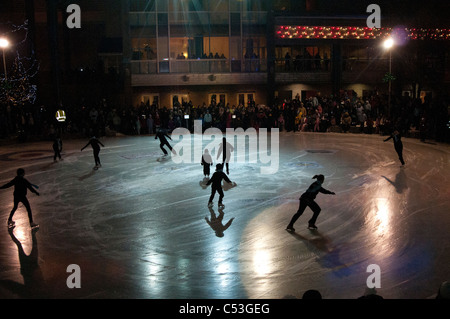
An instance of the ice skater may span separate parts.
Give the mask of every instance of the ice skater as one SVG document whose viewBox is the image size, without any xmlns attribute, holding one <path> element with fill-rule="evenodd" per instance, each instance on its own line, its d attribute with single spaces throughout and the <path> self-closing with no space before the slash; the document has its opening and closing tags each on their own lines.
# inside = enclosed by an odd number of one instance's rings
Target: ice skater
<svg viewBox="0 0 450 319">
<path fill-rule="evenodd" d="M 10 213 L 7 223 L 9 228 L 15 227 L 15 223 L 12 219 L 17 209 L 20 202 L 24 205 L 27 211 L 30 225 L 31 228 L 34 229 L 39 227 L 39 225 L 33 222 L 33 219 L 31 207 L 27 198 L 27 189 L 39 196 L 39 192 L 36 191 L 33 186 L 28 180 L 24 178 L 25 174 L 25 170 L 22 168 L 17 169 L 17 176 L 12 180 L 8 183 L 0 187 L 0 189 L 5 189 L 14 186 L 14 194 L 13 192 L 14 200 L 14 205 Z"/>
<path fill-rule="evenodd" d="M 231 151 L 232 153 L 234 149 L 232 145 L 226 141 L 226 138 L 223 138 L 223 142 L 220 144 L 217 157 L 218 160 L 221 154 L 222 156 L 222 164 L 225 165 L 226 165 L 226 171 L 228 175 L 229 173 L 229 162 L 231 158 Z"/>
<path fill-rule="evenodd" d="M 60 161 L 61 160 L 62 160 L 61 154 L 62 150 L 62 141 L 60 137 L 55 137 L 54 142 L 53 140 L 53 145 L 52 145 L 54 153 L 54 157 L 53 158 L 55 163 L 57 160 L 58 157 Z"/>
<path fill-rule="evenodd" d="M 105 147 L 94 135 L 89 141 L 81 150 L 82 152 L 87 146 L 91 145 L 91 146 L 93 150 L 95 165 L 94 169 L 97 170 L 100 166 L 101 168 L 101 164 L 99 156 L 100 150 L 100 145 L 103 147 Z"/>
<path fill-rule="evenodd" d="M 389 137 L 384 140 L 384 142 L 388 141 L 389 139 L 393 139 L 394 143 L 394 147 L 396 152 L 397 152 L 399 159 L 403 167 L 405 164 L 405 160 L 404 162 L 402 151 L 403 153 L 403 145 L 401 139 L 401 135 L 398 130 L 394 130 L 394 131 Z"/>
<path fill-rule="evenodd" d="M 303 193 L 299 199 L 300 201 L 298 211 L 294 215 L 291 220 L 286 229 L 286 230 L 290 231 L 294 231 L 296 230 L 292 227 L 297 220 L 303 213 L 307 206 L 311 208 L 313 212 L 313 216 L 308 222 L 308 229 L 315 230 L 318 228 L 315 224 L 318 217 L 320 213 L 321 209 L 315 201 L 316 196 L 320 192 L 326 194 L 336 195 L 335 193 L 330 191 L 323 188 L 322 185 L 324 181 L 324 175 L 315 175 L 312 179 L 317 179 L 316 182 L 312 183 L 307 190 Z"/>
<path fill-rule="evenodd" d="M 229 183 L 233 183 L 223 171 L 223 165 L 221 164 L 217 164 L 216 166 L 216 170 L 209 181 L 208 181 L 206 185 L 208 186 L 212 184 L 211 189 L 211 195 L 208 202 L 208 207 L 213 207 L 213 201 L 216 191 L 219 195 L 219 199 L 218 204 L 219 209 L 223 209 L 225 206 L 223 205 L 223 201 L 224 195 L 222 187 L 222 180 L 224 180 Z"/>
<path fill-rule="evenodd" d="M 164 146 L 167 146 L 172 153 L 176 155 L 176 152 L 169 143 L 166 138 L 167 137 L 171 140 L 172 140 L 170 136 L 162 129 L 158 129 L 156 135 L 155 134 L 155 139 L 159 139 L 160 143 L 160 147 L 164 154 L 164 157 L 168 155 L 168 153 Z"/>
<path fill-rule="evenodd" d="M 210 168 L 213 164 L 212 158 L 210 154 L 209 153 L 208 149 L 205 149 L 203 155 L 202 154 L 201 164 L 203 167 L 203 171 L 204 177 L 209 179 L 210 172 Z"/>
</svg>

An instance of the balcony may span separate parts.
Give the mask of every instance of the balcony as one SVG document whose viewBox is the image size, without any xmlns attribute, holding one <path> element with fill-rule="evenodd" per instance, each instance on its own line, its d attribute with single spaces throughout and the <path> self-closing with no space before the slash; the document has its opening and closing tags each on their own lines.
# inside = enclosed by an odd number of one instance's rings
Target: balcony
<svg viewBox="0 0 450 319">
<path fill-rule="evenodd" d="M 158 62 L 155 60 L 131 60 L 131 71 L 133 75 L 142 74 L 180 73 L 194 73 L 198 74 L 213 73 L 239 73 L 243 72 L 248 73 L 263 73 L 267 72 L 267 59 L 246 59 L 242 60 L 228 59 L 169 59 Z"/>
<path fill-rule="evenodd" d="M 295 59 L 288 61 L 284 59 L 275 59 L 275 81 L 278 83 L 296 83 L 300 82 L 305 83 L 327 83 L 331 82 L 331 72 L 332 66 L 329 60 L 305 59 Z"/>
<path fill-rule="evenodd" d="M 161 86 L 184 85 L 236 85 L 263 84 L 267 84 L 267 61 L 264 59 L 245 59 L 244 61 L 228 59 L 173 59 L 157 62 L 157 60 L 135 60 L 131 61 L 131 75 L 132 86 Z"/>
</svg>

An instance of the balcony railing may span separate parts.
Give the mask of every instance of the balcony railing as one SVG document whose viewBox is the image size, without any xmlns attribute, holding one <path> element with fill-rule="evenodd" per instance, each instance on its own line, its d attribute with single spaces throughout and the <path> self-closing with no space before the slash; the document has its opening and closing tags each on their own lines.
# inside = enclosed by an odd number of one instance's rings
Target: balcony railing
<svg viewBox="0 0 450 319">
<path fill-rule="evenodd" d="M 250 73 L 267 72 L 267 59 L 246 59 L 242 60 L 228 59 L 172 59 L 163 61 L 151 60 L 131 60 L 131 68 L 132 74 L 146 74 L 169 73 L 197 73 L 201 74 L 206 73 L 230 73 L 237 72 Z"/>
</svg>

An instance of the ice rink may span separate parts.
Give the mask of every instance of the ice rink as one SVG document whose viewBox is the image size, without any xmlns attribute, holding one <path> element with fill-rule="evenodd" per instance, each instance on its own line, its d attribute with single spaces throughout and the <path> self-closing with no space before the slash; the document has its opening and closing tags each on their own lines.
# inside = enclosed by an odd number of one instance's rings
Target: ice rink
<svg viewBox="0 0 450 319">
<path fill-rule="evenodd" d="M 226 187 L 223 213 L 217 209 L 217 193 L 212 210 L 206 206 L 212 189 L 203 184 L 203 173 L 199 157 L 192 163 L 177 163 L 171 158 L 162 162 L 156 161 L 162 154 L 155 136 L 106 137 L 100 139 L 105 146 L 100 153 L 102 168 L 93 171 L 94 159 L 90 147 L 80 152 L 89 139 L 63 140 L 63 161 L 53 162 L 52 142 L 16 144 L 0 148 L 0 185 L 5 184 L 15 177 L 17 168 L 24 167 L 28 181 L 39 186 L 40 196 L 27 192 L 35 220 L 41 226 L 38 231 L 30 231 L 25 208 L 20 204 L 14 218 L 17 227 L 8 231 L 7 219 L 13 205 L 13 188 L 0 190 L 0 298 L 144 298 L 177 299 L 185 298 L 230 299 L 265 299 L 300 298 L 307 289 L 320 290 L 324 299 L 355 299 L 365 294 L 373 265 L 379 266 L 379 295 L 391 299 L 429 299 L 434 297 L 441 282 L 450 280 L 450 145 L 403 138 L 405 167 L 401 167 L 392 140 L 383 143 L 384 135 L 291 132 L 279 134 L 279 165 L 276 174 L 261 174 L 261 167 L 268 166 L 261 161 L 230 163 L 229 178 L 238 185 L 232 188 Z M 295 225 L 296 233 L 288 233 L 285 228 L 298 207 L 300 196 L 313 181 L 314 174 L 325 174 L 324 187 L 337 195 L 318 194 L 316 200 L 322 209 L 317 222 L 318 231 L 307 230 L 307 222 L 313 212 L 308 208 Z M 67 282 L 72 273 L 68 265 L 79 265 L 81 288 L 69 288 Z M 199 136 L 192 136 L 192 144 L 201 148 L 208 144 Z"/>
</svg>

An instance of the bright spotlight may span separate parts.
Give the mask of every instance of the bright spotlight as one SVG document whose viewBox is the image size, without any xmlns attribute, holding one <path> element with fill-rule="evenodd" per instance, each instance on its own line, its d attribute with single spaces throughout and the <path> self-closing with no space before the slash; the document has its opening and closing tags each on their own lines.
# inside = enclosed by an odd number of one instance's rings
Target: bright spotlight
<svg viewBox="0 0 450 319">
<path fill-rule="evenodd" d="M 394 44 L 394 40 L 391 38 L 389 38 L 385 40 L 383 44 L 383 45 L 386 49 L 390 49 Z"/>
<path fill-rule="evenodd" d="M 8 40 L 4 38 L 0 38 L 0 48 L 7 48 L 9 46 L 9 42 Z"/>
</svg>

